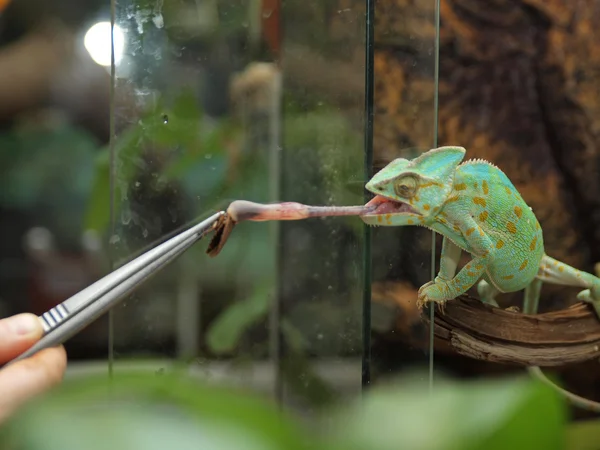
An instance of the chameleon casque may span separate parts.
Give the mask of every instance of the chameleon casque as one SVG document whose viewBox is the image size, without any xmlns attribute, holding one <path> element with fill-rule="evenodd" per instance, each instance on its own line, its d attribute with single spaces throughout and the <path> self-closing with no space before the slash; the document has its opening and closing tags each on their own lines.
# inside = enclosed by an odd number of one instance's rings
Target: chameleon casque
<svg viewBox="0 0 600 450">
<path fill-rule="evenodd" d="M 360 216 L 366 224 L 380 226 L 422 226 L 441 234 L 443 239 L 439 272 L 434 280 L 419 288 L 417 301 L 420 308 L 432 301 L 443 307 L 445 302 L 461 295 L 477 283 L 477 290 L 482 302 L 497 306 L 496 295 L 525 289 L 524 313 L 535 314 L 542 282 L 585 288 L 576 296 L 580 300 L 591 303 L 600 319 L 600 278 L 567 265 L 545 254 L 542 229 L 535 215 L 508 178 L 499 168 L 484 160 L 478 159 L 462 162 L 466 152 L 462 147 L 447 146 L 430 150 L 411 160 L 399 158 L 394 160 L 371 178 L 365 188 L 376 196 L 365 206 L 376 206 L 374 210 Z M 600 412 L 600 404 L 568 392 L 550 382 L 538 367 L 528 367 L 531 373 L 556 388 L 578 407 Z M 457 267 L 463 250 L 473 258 L 457 273 Z"/>
</svg>

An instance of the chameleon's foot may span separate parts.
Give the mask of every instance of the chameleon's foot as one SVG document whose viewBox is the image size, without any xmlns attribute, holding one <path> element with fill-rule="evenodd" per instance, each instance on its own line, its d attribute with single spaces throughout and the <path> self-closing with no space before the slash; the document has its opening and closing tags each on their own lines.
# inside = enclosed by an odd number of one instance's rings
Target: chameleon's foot
<svg viewBox="0 0 600 450">
<path fill-rule="evenodd" d="M 417 304 L 417 309 L 422 310 L 426 304 L 433 304 L 437 305 L 439 310 L 440 314 L 444 315 L 445 313 L 445 307 L 447 302 L 446 300 L 442 301 L 434 301 L 430 300 L 423 303 L 422 303 L 418 301 Z"/>
<path fill-rule="evenodd" d="M 590 303 L 593 307 L 599 320 L 600 320 L 600 301 L 593 298 L 591 289 L 587 289 L 583 291 L 582 291 L 577 295 L 577 299 L 578 299 L 587 303 Z"/>
<path fill-rule="evenodd" d="M 417 308 L 421 311 L 426 303 L 437 303 L 439 307 L 442 314 L 444 313 L 444 306 L 447 300 L 443 294 L 444 289 L 441 287 L 439 282 L 430 281 L 421 287 L 418 292 L 417 304 Z"/>
<path fill-rule="evenodd" d="M 591 287 L 582 291 L 578 293 L 577 298 L 578 299 L 587 303 L 589 303 L 593 306 L 597 316 L 600 321 L 600 283 L 594 282 Z"/>
<path fill-rule="evenodd" d="M 505 308 L 505 311 L 513 312 L 518 313 L 521 311 L 519 307 L 517 306 L 512 306 Z"/>
</svg>

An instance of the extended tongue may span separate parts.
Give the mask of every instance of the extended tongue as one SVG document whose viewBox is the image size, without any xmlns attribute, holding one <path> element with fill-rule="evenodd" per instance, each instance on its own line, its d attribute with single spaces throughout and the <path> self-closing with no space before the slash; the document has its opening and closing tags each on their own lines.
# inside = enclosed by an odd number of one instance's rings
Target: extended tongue
<svg viewBox="0 0 600 450">
<path fill-rule="evenodd" d="M 227 211 L 228 215 L 236 222 L 245 220 L 256 221 L 285 220 L 299 220 L 313 217 L 336 216 L 357 216 L 367 214 L 376 210 L 377 205 L 341 206 L 311 206 L 293 202 L 289 202 L 270 204 L 261 204 L 242 200 L 238 200 L 231 203 Z"/>
</svg>

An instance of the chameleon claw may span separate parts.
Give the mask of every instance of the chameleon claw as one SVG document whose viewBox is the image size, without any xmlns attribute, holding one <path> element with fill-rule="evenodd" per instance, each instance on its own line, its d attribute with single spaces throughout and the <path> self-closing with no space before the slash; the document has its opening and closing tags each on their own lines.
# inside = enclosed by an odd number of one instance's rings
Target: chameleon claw
<svg viewBox="0 0 600 450">
<path fill-rule="evenodd" d="M 419 311 L 421 311 L 425 305 L 427 303 L 432 302 L 432 300 L 426 296 L 423 292 L 425 288 L 426 288 L 434 283 L 432 280 L 428 282 L 419 288 L 417 296 L 417 303 L 416 305 Z"/>
<path fill-rule="evenodd" d="M 419 289 L 417 301 L 417 307 L 419 311 L 423 311 L 422 310 L 426 304 L 434 304 L 431 306 L 435 307 L 437 305 L 440 313 L 445 315 L 445 307 L 447 300 L 444 299 L 440 300 L 436 300 L 429 297 L 423 292 L 426 288 L 434 284 L 434 281 L 430 281 L 425 284 Z"/>
<path fill-rule="evenodd" d="M 442 301 L 437 303 L 439 311 L 441 315 L 445 315 L 445 308 L 447 301 Z"/>
</svg>

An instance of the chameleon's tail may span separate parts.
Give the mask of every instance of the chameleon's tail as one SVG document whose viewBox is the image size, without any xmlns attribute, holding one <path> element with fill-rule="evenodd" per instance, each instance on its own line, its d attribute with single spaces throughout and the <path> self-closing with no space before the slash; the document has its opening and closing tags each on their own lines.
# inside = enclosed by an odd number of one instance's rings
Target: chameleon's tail
<svg viewBox="0 0 600 450">
<path fill-rule="evenodd" d="M 582 272 L 577 271 L 569 266 L 563 265 L 567 268 L 561 272 L 553 273 L 549 271 L 542 273 L 543 277 L 539 276 L 530 283 L 525 289 L 525 295 L 523 309 L 525 314 L 537 314 L 540 292 L 542 284 L 542 278 L 548 279 L 554 277 L 554 282 L 560 284 L 573 285 L 580 285 Z M 600 403 L 582 397 L 568 391 L 560 387 L 548 378 L 538 366 L 526 367 L 530 375 L 540 380 L 558 392 L 572 404 L 577 407 L 594 412 L 600 413 Z M 546 267 L 553 267 L 556 260 L 544 255 L 543 265 Z M 566 282 L 564 278 L 560 278 L 564 272 L 567 277 Z M 569 280 L 567 276 L 572 276 L 576 281 Z"/>
<path fill-rule="evenodd" d="M 600 413 L 600 403 L 585 398 L 572 393 L 560 387 L 550 380 L 543 372 L 540 367 L 532 366 L 527 368 L 528 372 L 534 377 L 545 383 L 557 391 L 575 406 L 587 410 L 598 413 Z"/>
</svg>

